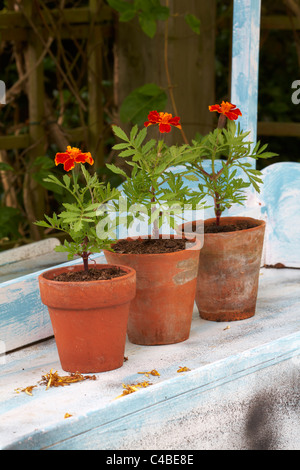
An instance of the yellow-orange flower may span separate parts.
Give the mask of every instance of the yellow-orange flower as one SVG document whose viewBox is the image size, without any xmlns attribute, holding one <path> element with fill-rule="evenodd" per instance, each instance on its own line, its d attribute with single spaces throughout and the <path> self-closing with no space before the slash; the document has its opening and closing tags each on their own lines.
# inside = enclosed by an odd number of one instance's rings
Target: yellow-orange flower
<svg viewBox="0 0 300 470">
<path fill-rule="evenodd" d="M 93 166 L 94 161 L 92 157 L 90 152 L 84 153 L 79 149 L 74 147 L 68 146 L 66 152 L 62 153 L 57 153 L 55 157 L 55 165 L 62 164 L 64 165 L 64 171 L 69 171 L 73 169 L 74 168 L 76 163 L 88 163 Z"/>
<path fill-rule="evenodd" d="M 182 128 L 179 122 L 180 118 L 177 116 L 173 117 L 172 114 L 154 111 L 151 111 L 148 116 L 148 120 L 143 124 L 147 127 L 154 124 L 159 124 L 159 131 L 162 133 L 169 133 L 171 130 L 171 125 L 180 129 Z"/>
<path fill-rule="evenodd" d="M 228 102 L 226 102 L 222 101 L 221 105 L 216 104 L 216 105 L 209 106 L 209 111 L 212 112 L 219 112 L 219 113 L 224 115 L 230 120 L 234 120 L 238 119 L 239 116 L 242 116 L 240 109 L 236 108 L 236 106 Z"/>
</svg>

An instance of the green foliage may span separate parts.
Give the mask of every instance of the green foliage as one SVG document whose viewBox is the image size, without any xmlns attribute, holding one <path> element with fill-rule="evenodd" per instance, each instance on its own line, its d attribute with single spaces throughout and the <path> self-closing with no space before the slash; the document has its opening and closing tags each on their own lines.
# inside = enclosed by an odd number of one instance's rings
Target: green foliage
<svg viewBox="0 0 300 470">
<path fill-rule="evenodd" d="M 3 239 L 17 239 L 20 237 L 19 228 L 19 224 L 23 217 L 19 209 L 12 207 L 0 206 L 0 242 L 2 238 Z M 15 171 L 12 167 L 6 163 L 0 161 L 0 171 Z"/>
<path fill-rule="evenodd" d="M 169 208 L 177 209 L 181 210 L 185 204 L 190 204 L 194 207 L 203 199 L 203 195 L 193 191 L 184 184 L 183 176 L 188 176 L 188 172 L 183 172 L 175 174 L 168 170 L 172 167 L 185 164 L 194 157 L 189 145 L 175 146 L 168 147 L 163 140 L 158 141 L 151 139 L 145 142 L 147 134 L 147 127 L 139 131 L 136 124 L 132 129 L 129 137 L 119 126 L 113 126 L 113 130 L 116 136 L 124 142 L 116 144 L 113 148 L 120 151 L 119 156 L 127 159 L 126 163 L 132 166 L 132 171 L 129 177 L 117 167 L 111 164 L 107 165 L 110 170 L 118 174 L 121 172 L 126 179 L 122 188 L 130 207 L 138 204 L 147 213 L 156 227 L 160 227 L 165 220 L 174 228 L 174 216 L 169 217 Z"/>
<path fill-rule="evenodd" d="M 245 189 L 252 185 L 257 192 L 261 192 L 259 186 L 262 182 L 260 170 L 254 170 L 248 159 L 266 159 L 274 157 L 274 153 L 265 151 L 267 144 L 261 146 L 259 141 L 252 149 L 252 142 L 247 140 L 250 133 L 241 131 L 240 126 L 236 126 L 235 121 L 228 121 L 227 128 L 218 128 L 203 137 L 195 155 L 195 160 L 187 165 L 196 176 L 200 178 L 199 189 L 205 197 L 209 196 L 213 198 L 214 202 L 216 216 L 219 217 L 226 208 L 228 209 L 234 204 L 243 204 L 246 198 L 245 193 Z M 204 169 L 202 164 L 204 159 L 211 159 L 211 173 L 207 173 Z M 246 176 L 248 181 L 244 181 L 242 177 L 236 177 L 240 169 Z M 221 167 L 217 169 L 217 162 L 221 154 L 226 158 L 219 161 Z"/>
<path fill-rule="evenodd" d="M 41 156 L 37 157 L 29 170 L 31 171 L 35 180 L 42 186 L 48 190 L 60 195 L 62 195 L 63 191 L 62 187 L 56 184 L 57 183 L 50 182 L 48 178 L 50 174 L 49 172 L 51 171 L 51 175 L 55 176 L 52 171 L 55 167 L 54 160 L 46 156 Z"/>
<path fill-rule="evenodd" d="M 186 22 L 195 33 L 199 35 L 200 33 L 200 29 L 201 23 L 200 21 L 195 15 L 191 14 L 186 14 L 185 16 L 185 20 Z"/>
<path fill-rule="evenodd" d="M 84 259 L 92 253 L 97 252 L 104 248 L 110 248 L 111 240 L 99 238 L 96 232 L 96 225 L 104 218 L 104 214 L 99 214 L 98 209 L 109 201 L 118 198 L 119 192 L 116 188 L 112 188 L 109 183 L 106 185 L 98 180 L 97 174 L 91 176 L 82 163 L 80 164 L 81 172 L 83 176 L 83 185 L 79 181 L 79 176 L 73 169 L 71 178 L 67 173 L 63 176 L 62 181 L 52 174 L 45 178 L 43 182 L 58 186 L 71 194 L 73 198 L 73 203 L 63 203 L 64 210 L 59 214 L 54 213 L 52 217 L 45 215 L 46 220 L 35 222 L 38 226 L 62 231 L 69 235 L 72 241 L 65 240 L 63 245 L 57 247 L 56 251 L 69 252 L 68 258 L 72 259 L 74 255 L 80 256 Z"/>
<path fill-rule="evenodd" d="M 130 122 L 133 124 L 141 125 L 146 119 L 149 109 L 156 109 L 162 112 L 166 105 L 167 101 L 167 94 L 161 88 L 154 84 L 147 84 L 136 89 L 125 98 L 120 109 L 120 117 L 123 122 Z"/>
<path fill-rule="evenodd" d="M 14 171 L 14 170 L 9 164 L 2 162 L 0 162 L 0 171 Z"/>
<path fill-rule="evenodd" d="M 126 22 L 131 20 L 137 16 L 142 30 L 145 34 L 151 38 L 155 36 L 157 28 L 157 20 L 166 21 L 170 15 L 170 11 L 168 7 L 161 5 L 160 0 L 134 0 L 130 2 L 123 0 L 107 0 L 108 4 L 119 13 L 119 20 L 122 22 Z M 185 21 L 196 34 L 200 34 L 200 21 L 194 14 L 185 14 Z"/>
<path fill-rule="evenodd" d="M 136 16 L 138 17 L 139 23 L 141 27 L 145 34 L 151 38 L 153 38 L 156 32 L 158 19 L 159 20 L 165 21 L 170 15 L 169 8 L 161 5 L 160 0 L 134 0 L 133 2 L 129 2 L 122 0 L 107 0 L 108 4 L 117 11 L 119 12 L 120 16 L 120 21 L 125 22 L 132 20 Z"/>
<path fill-rule="evenodd" d="M 20 210 L 10 207 L 0 207 L 0 239 L 6 238 L 10 238 L 17 239 L 20 235 L 18 228 L 20 217 Z"/>
</svg>

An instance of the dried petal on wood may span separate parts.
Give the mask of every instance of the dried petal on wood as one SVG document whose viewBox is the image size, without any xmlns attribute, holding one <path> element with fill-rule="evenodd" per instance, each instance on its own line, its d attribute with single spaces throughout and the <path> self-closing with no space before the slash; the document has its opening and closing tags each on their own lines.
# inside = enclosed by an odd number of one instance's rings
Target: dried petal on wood
<svg viewBox="0 0 300 470">
<path fill-rule="evenodd" d="M 41 379 L 40 383 L 46 385 L 46 390 L 48 390 L 50 386 L 51 387 L 55 387 L 69 385 L 72 383 L 74 383 L 82 381 L 89 379 L 90 380 L 96 380 L 96 376 L 95 375 L 91 376 L 84 376 L 78 372 L 72 373 L 68 376 L 59 376 L 57 371 L 55 372 L 54 373 L 52 368 L 49 373 L 43 376 L 42 377 L 42 381 Z"/>
<path fill-rule="evenodd" d="M 43 376 L 39 384 L 46 385 L 46 390 L 53 386 L 55 387 L 69 385 L 72 383 L 78 382 L 86 380 L 95 380 L 97 379 L 95 375 L 90 376 L 90 375 L 83 376 L 83 375 L 77 372 L 76 373 L 72 373 L 68 376 L 59 376 L 56 370 L 53 374 L 53 369 L 51 369 L 49 373 Z M 23 388 L 14 389 L 17 393 L 24 392 L 32 397 L 32 390 L 38 386 L 36 385 L 32 385 L 27 387 Z"/>
<path fill-rule="evenodd" d="M 122 384 L 123 388 L 124 389 L 122 394 L 116 397 L 116 399 L 129 394 L 133 393 L 137 391 L 141 388 L 145 388 L 152 384 L 152 383 L 145 381 L 134 384 Z"/>
<path fill-rule="evenodd" d="M 24 392 L 28 395 L 31 396 L 33 396 L 32 392 L 33 388 L 34 388 L 38 387 L 35 385 L 31 385 L 33 386 L 27 386 L 27 387 L 22 389 L 20 388 L 19 388 L 15 390 L 17 393 Z"/>
<path fill-rule="evenodd" d="M 185 367 L 179 367 L 179 370 L 178 368 L 177 373 L 186 372 L 186 371 L 190 371 L 192 369 L 188 369 L 190 368 L 183 366 Z"/>
<path fill-rule="evenodd" d="M 149 375 L 156 376 L 160 376 L 160 374 L 156 371 L 158 370 L 153 369 L 152 371 L 148 372 L 138 372 L 138 374 L 143 374 L 147 377 L 149 377 Z"/>
</svg>

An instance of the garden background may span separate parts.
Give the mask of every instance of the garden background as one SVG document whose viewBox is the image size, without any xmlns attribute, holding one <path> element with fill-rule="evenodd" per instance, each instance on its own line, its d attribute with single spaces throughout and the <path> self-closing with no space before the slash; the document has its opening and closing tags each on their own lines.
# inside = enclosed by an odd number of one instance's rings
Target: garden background
<svg viewBox="0 0 300 470">
<path fill-rule="evenodd" d="M 113 162 L 129 172 L 113 151 L 114 137 L 110 126 L 115 123 L 127 130 L 134 124 L 143 125 L 150 110 L 164 111 L 180 116 L 183 129 L 168 136 L 170 143 L 180 143 L 197 139 L 214 128 L 216 116 L 208 111 L 208 105 L 230 99 L 230 76 L 233 0 L 89 0 L 83 1 L 8 0 L 0 2 L 0 78 L 6 85 L 5 104 L 0 104 L 0 251 L 51 236 L 62 237 L 59 233 L 43 230 L 32 223 L 59 209 L 61 201 L 67 202 L 67 195 L 43 179 L 50 173 L 61 175 L 63 169 L 54 165 L 54 154 L 70 145 L 92 152 L 95 162 L 92 171 L 97 171 L 103 180 L 117 186 L 123 180 L 105 168 L 105 164 Z M 259 163 L 267 165 L 280 161 L 299 161 L 300 105 L 292 101 L 293 90 L 292 83 L 299 79 L 300 57 L 300 0 L 262 0 L 257 138 L 263 143 L 269 143 L 269 150 L 278 153 L 279 157 Z M 240 107 L 243 112 L 243 103 L 236 103 Z"/>
</svg>

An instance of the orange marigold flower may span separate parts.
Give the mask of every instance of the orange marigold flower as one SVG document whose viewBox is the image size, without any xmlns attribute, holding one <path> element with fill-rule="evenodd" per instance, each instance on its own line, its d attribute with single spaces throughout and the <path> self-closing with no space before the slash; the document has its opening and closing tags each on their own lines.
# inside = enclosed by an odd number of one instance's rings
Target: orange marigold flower
<svg viewBox="0 0 300 470">
<path fill-rule="evenodd" d="M 90 152 L 84 153 L 79 149 L 74 147 L 68 146 L 66 152 L 62 153 L 57 153 L 55 157 L 55 165 L 62 164 L 64 165 L 64 171 L 69 171 L 73 169 L 74 168 L 76 163 L 84 163 L 86 162 L 93 166 L 94 161 L 92 157 Z"/>
<path fill-rule="evenodd" d="M 209 106 L 209 111 L 212 112 L 216 111 L 217 112 L 224 115 L 230 120 L 234 120 L 238 119 L 239 116 L 242 116 L 240 109 L 236 108 L 236 106 L 228 102 L 226 102 L 222 101 L 221 105 L 216 104 L 216 105 Z"/>
<path fill-rule="evenodd" d="M 171 130 L 171 126 L 177 127 L 177 128 L 181 129 L 181 126 L 179 122 L 180 118 L 176 116 L 177 117 L 172 117 L 172 114 L 154 111 L 151 111 L 148 116 L 148 120 L 143 124 L 147 127 L 154 124 L 159 124 L 159 131 L 162 133 L 169 133 Z"/>
</svg>

